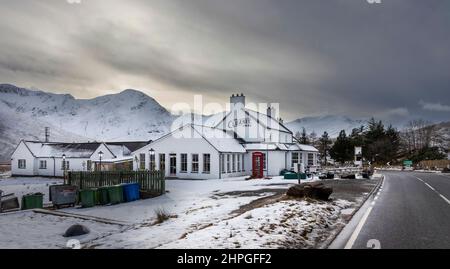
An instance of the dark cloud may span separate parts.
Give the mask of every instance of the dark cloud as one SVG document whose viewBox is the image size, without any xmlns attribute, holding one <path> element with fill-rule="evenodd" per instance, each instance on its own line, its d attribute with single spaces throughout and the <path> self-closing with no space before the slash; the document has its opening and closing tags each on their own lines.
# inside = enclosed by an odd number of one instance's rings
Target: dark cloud
<svg viewBox="0 0 450 269">
<path fill-rule="evenodd" d="M 372 115 L 400 120 L 405 118 L 422 117 L 431 120 L 445 120 L 449 118 L 448 107 L 450 103 L 450 34 L 450 3 L 445 0 L 383 0 L 381 4 L 368 4 L 366 0 L 282 0 L 278 1 L 264 0 L 202 0 L 146 1 L 92 0 L 73 5 L 63 0 L 23 1 L 4 2 L 0 8 L 0 34 L 4 37 L 0 41 L 0 81 L 53 90 L 64 90 L 76 96 L 89 97 L 130 86 L 143 89 L 166 105 L 181 101 L 193 93 L 202 93 L 212 101 L 222 101 L 231 93 L 244 91 L 254 101 L 279 101 L 284 115 L 291 119 L 307 115 L 334 114 L 349 114 L 364 117 Z"/>
</svg>

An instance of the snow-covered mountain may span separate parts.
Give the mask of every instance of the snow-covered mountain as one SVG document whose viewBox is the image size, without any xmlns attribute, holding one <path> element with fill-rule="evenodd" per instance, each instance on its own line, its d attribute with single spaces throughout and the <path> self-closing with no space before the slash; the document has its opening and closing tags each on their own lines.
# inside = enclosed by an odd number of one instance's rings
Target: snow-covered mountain
<svg viewBox="0 0 450 269">
<path fill-rule="evenodd" d="M 350 134 L 354 128 L 358 128 L 367 123 L 368 119 L 353 119 L 349 117 L 345 116 L 340 116 L 326 115 L 328 116 L 311 117 L 307 117 L 298 119 L 292 122 L 286 123 L 286 126 L 295 133 L 298 131 L 301 132 L 304 127 L 308 134 L 315 132 L 317 136 L 321 136 L 326 130 L 330 137 L 334 138 L 338 136 L 341 130 L 345 130 L 347 134 Z"/>
<path fill-rule="evenodd" d="M 169 131 L 170 126 L 175 117 L 152 98 L 139 91 L 127 90 L 117 94 L 103 96 L 92 99 L 75 99 L 72 95 L 62 94 L 56 94 L 26 89 L 7 84 L 0 84 L 0 160 L 7 160 L 9 155 L 20 140 L 25 139 L 44 140 L 44 127 L 51 127 L 51 141 L 113 141 L 148 140 L 157 138 Z"/>
</svg>

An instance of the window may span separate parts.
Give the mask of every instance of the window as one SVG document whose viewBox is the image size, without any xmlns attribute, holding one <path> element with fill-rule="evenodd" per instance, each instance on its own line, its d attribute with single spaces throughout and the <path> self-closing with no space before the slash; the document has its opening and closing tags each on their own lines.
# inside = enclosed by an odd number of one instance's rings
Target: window
<svg viewBox="0 0 450 269">
<path fill-rule="evenodd" d="M 303 164 L 304 163 L 303 158 L 303 154 L 301 151 L 299 154 L 299 162 Z"/>
<path fill-rule="evenodd" d="M 181 154 L 181 171 L 179 172 L 183 173 L 187 173 L 188 159 L 187 154 Z"/>
<path fill-rule="evenodd" d="M 41 160 L 39 163 L 39 169 L 47 169 L 47 161 L 45 160 Z"/>
<path fill-rule="evenodd" d="M 165 154 L 159 154 L 159 169 L 160 171 L 164 171 L 165 173 L 165 166 L 166 168 L 165 161 Z"/>
<path fill-rule="evenodd" d="M 313 153 L 309 153 L 308 156 L 308 166 L 313 166 L 314 164 L 314 155 Z"/>
<path fill-rule="evenodd" d="M 239 153 L 237 156 L 237 171 L 240 172 L 241 172 L 241 156 Z"/>
<path fill-rule="evenodd" d="M 93 161 L 89 160 L 87 162 L 87 171 L 91 171 L 92 169 L 92 162 Z"/>
<path fill-rule="evenodd" d="M 299 164 L 299 155 L 301 155 L 297 152 L 292 152 L 292 163 L 291 168 L 292 166 L 295 170 L 296 165 Z"/>
<path fill-rule="evenodd" d="M 264 152 L 263 157 L 263 169 L 266 170 L 266 162 L 267 162 L 266 158 L 266 154 Z"/>
<path fill-rule="evenodd" d="M 140 156 L 139 162 L 140 161 L 139 165 L 139 169 L 141 170 L 145 170 L 145 169 L 146 154 L 145 153 L 141 153 Z"/>
<path fill-rule="evenodd" d="M 194 173 L 198 173 L 199 171 L 199 155 L 197 154 L 193 154 L 192 157 L 192 171 L 190 172 Z"/>
<path fill-rule="evenodd" d="M 154 154 L 149 154 L 149 170 L 151 171 L 155 171 L 156 167 L 156 155 Z"/>
<path fill-rule="evenodd" d="M 236 156 L 234 153 L 232 156 L 232 172 L 235 173 L 236 171 Z"/>
<path fill-rule="evenodd" d="M 61 170 L 68 170 L 70 169 L 70 165 L 69 161 L 66 160 L 65 162 L 64 159 L 61 163 Z"/>
<path fill-rule="evenodd" d="M 221 160 L 220 168 L 221 166 L 221 173 L 226 173 L 225 168 L 225 156 L 223 155 L 219 156 L 221 157 L 220 160 L 221 158 L 220 162 Z"/>
<path fill-rule="evenodd" d="M 244 160 L 245 156 L 243 153 L 242 158 L 242 172 L 245 172 L 245 165 Z"/>
<path fill-rule="evenodd" d="M 227 173 L 231 173 L 230 160 L 230 156 L 231 155 L 227 154 Z"/>
<path fill-rule="evenodd" d="M 210 164 L 210 154 L 204 154 L 203 157 L 203 172 L 206 173 L 210 173 L 211 169 Z"/>
<path fill-rule="evenodd" d="M 26 160 L 22 159 L 21 159 L 19 160 L 18 161 L 18 168 L 21 169 L 26 169 Z"/>
</svg>

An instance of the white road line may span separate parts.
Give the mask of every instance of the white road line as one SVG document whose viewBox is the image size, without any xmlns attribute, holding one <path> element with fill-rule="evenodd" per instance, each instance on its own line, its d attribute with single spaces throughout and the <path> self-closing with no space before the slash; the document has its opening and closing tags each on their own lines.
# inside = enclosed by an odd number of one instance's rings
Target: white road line
<svg viewBox="0 0 450 269">
<path fill-rule="evenodd" d="M 372 205 L 366 212 L 360 221 L 358 225 L 353 233 L 350 238 L 345 247 L 345 249 L 352 249 L 352 248 L 358 237 L 371 212 L 373 208 Z"/>
<path fill-rule="evenodd" d="M 416 177 L 417 179 L 423 183 L 429 188 L 437 194 L 446 202 L 450 205 L 450 200 L 440 193 L 434 188 L 429 184 L 422 179 L 418 177 Z"/>
<path fill-rule="evenodd" d="M 442 199 L 444 199 L 450 206 L 450 200 L 449 200 L 444 196 L 441 194 L 439 194 Z"/>
<path fill-rule="evenodd" d="M 436 191 L 432 186 L 427 183 L 424 184 L 434 191 Z"/>
</svg>

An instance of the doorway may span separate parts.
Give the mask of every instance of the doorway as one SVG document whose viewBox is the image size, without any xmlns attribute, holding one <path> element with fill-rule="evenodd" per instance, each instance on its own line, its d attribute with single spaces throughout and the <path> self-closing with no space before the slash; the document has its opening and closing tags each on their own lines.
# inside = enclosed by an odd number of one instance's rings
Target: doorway
<svg viewBox="0 0 450 269">
<path fill-rule="evenodd" d="M 260 152 L 254 152 L 252 156 L 252 161 L 253 165 L 252 174 L 253 178 L 264 178 L 264 158 L 264 154 Z"/>
<path fill-rule="evenodd" d="M 176 154 L 170 154 L 170 176 L 176 176 L 177 172 L 177 158 Z"/>
</svg>

